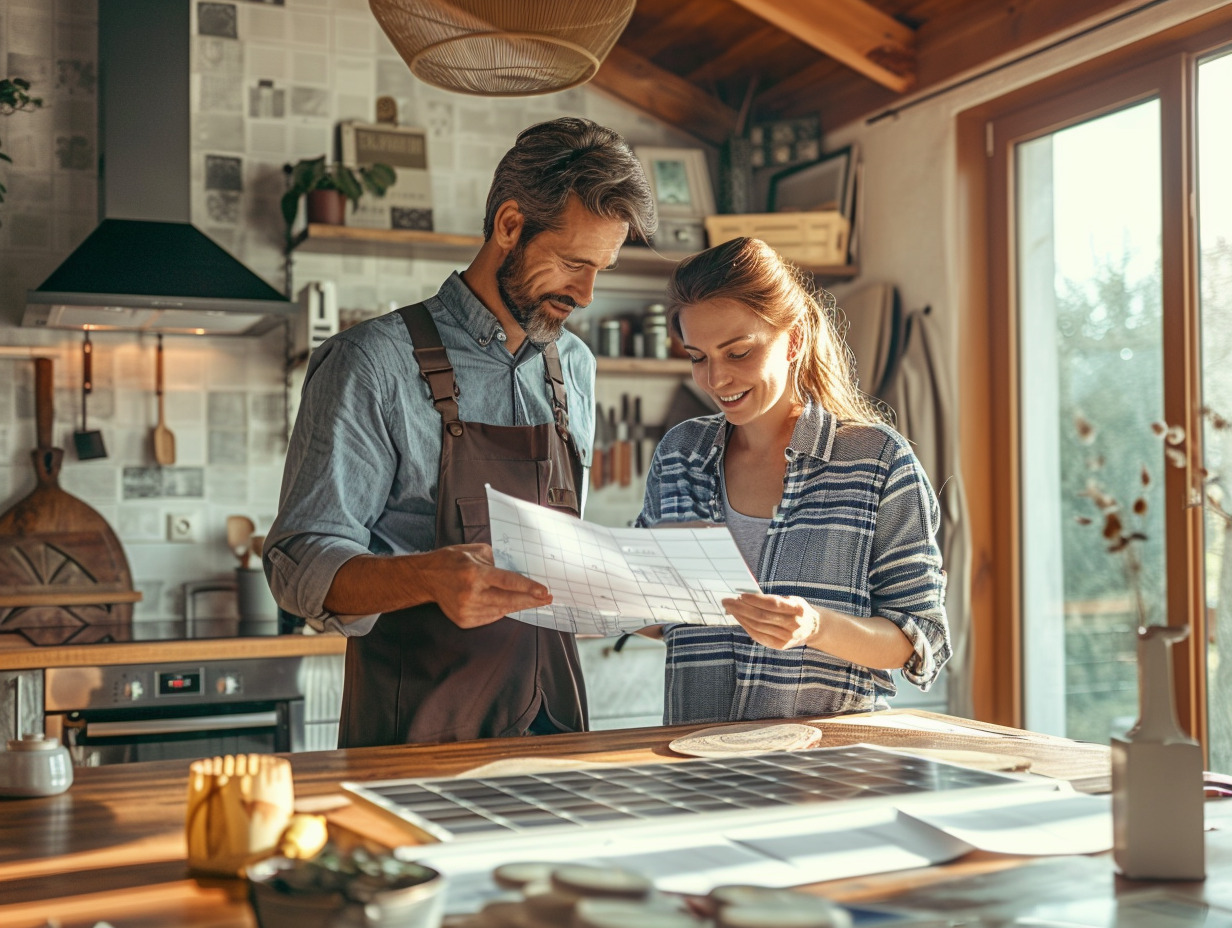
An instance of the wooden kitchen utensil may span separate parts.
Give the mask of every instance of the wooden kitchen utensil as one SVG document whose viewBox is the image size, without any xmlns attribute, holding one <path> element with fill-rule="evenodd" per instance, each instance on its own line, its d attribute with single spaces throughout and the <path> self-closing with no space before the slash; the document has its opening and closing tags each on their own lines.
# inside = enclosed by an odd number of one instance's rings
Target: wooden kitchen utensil
<svg viewBox="0 0 1232 928">
<path fill-rule="evenodd" d="M 175 436 L 165 425 L 164 404 L 164 363 L 162 337 L 160 333 L 157 337 L 156 373 L 157 413 L 157 423 L 153 433 L 154 456 L 157 463 L 162 466 L 174 465 L 176 459 Z"/>
<path fill-rule="evenodd" d="M 58 487 L 58 477 L 63 457 L 63 449 L 52 447 L 53 421 L 53 368 L 51 359 L 35 358 L 35 395 L 37 447 L 32 454 L 37 487 L 0 516 L 0 622 L 11 620 L 11 610 L 22 610 L 22 622 L 30 626 L 126 622 L 131 618 L 132 603 L 140 601 L 141 594 L 133 590 L 131 576 L 123 547 L 103 517 L 86 503 Z"/>
<path fill-rule="evenodd" d="M 82 419 L 81 430 L 74 433 L 74 441 L 78 459 L 85 460 L 105 458 L 107 454 L 101 431 L 87 429 L 87 399 L 93 388 L 92 365 L 93 349 L 88 328 L 84 333 L 82 352 Z"/>
<path fill-rule="evenodd" d="M 239 560 L 241 568 L 247 568 L 251 549 L 251 542 L 252 536 L 255 531 L 255 525 L 252 520 L 245 516 L 238 515 L 227 516 L 226 524 L 227 544 Z"/>
</svg>

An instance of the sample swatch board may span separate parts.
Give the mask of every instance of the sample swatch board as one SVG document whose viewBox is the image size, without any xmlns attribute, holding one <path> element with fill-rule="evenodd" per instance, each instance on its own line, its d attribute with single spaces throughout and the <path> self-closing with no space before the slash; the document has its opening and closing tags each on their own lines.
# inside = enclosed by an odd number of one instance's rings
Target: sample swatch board
<svg viewBox="0 0 1232 928">
<path fill-rule="evenodd" d="M 342 783 L 343 789 L 411 826 L 414 830 L 441 841 L 566 833 L 575 835 L 582 829 L 634 828 L 688 816 L 690 829 L 707 824 L 703 819 L 726 825 L 743 818 L 763 823 L 775 817 L 786 819 L 838 808 L 837 803 L 876 801 L 891 802 L 933 793 L 953 798 L 961 791 L 1032 786 L 1021 777 L 978 770 L 888 751 L 867 744 L 791 752 L 627 766 L 606 766 L 484 778 L 431 778 Z"/>
<path fill-rule="evenodd" d="M 511 618 L 560 631 L 612 636 L 657 624 L 676 622 L 710 625 L 736 625 L 722 606 L 722 599 L 759 589 L 727 527 L 610 529 L 506 495 L 488 486 L 487 493 L 495 566 L 527 575 L 549 587 L 554 602 L 547 607 L 514 613 Z"/>
</svg>

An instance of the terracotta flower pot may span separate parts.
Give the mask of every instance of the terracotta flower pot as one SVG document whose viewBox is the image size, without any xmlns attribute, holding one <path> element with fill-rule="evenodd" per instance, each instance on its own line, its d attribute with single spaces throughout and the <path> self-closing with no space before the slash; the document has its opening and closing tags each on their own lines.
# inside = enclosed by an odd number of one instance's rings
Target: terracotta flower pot
<svg viewBox="0 0 1232 928">
<path fill-rule="evenodd" d="M 345 220 L 346 197 L 339 191 L 335 190 L 312 190 L 307 195 L 307 218 L 310 223 L 315 223 L 337 225 L 343 225 Z"/>
</svg>

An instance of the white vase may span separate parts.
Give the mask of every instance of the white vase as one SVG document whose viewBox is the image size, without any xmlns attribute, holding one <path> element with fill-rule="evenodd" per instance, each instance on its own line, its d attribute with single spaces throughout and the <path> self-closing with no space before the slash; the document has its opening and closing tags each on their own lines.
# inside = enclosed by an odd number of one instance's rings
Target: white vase
<svg viewBox="0 0 1232 928">
<path fill-rule="evenodd" d="M 1134 879 L 1200 880 L 1205 878 L 1203 757 L 1200 745 L 1184 733 L 1176 719 L 1170 645 L 1189 636 L 1188 627 L 1150 626 L 1139 630 L 1138 654 L 1140 715 L 1137 724 L 1122 738 L 1111 739 L 1114 858 L 1121 875 Z"/>
</svg>

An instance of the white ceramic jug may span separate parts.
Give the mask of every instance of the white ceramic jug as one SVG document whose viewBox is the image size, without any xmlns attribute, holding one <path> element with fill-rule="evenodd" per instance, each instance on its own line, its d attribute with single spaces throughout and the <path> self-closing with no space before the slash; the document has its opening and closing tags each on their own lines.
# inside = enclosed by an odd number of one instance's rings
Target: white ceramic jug
<svg viewBox="0 0 1232 928">
<path fill-rule="evenodd" d="M 64 792 L 72 784 L 73 772 L 69 751 L 59 741 L 36 734 L 26 734 L 19 739 L 7 741 L 7 750 L 0 752 L 0 796 L 15 797 L 49 796 Z"/>
</svg>

